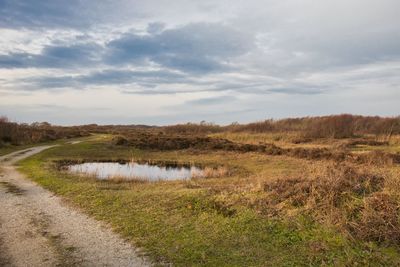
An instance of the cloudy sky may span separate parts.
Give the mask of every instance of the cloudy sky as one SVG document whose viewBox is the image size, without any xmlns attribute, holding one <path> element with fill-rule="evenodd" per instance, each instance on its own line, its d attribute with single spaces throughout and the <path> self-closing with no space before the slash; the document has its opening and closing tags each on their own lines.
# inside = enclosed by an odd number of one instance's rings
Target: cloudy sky
<svg viewBox="0 0 400 267">
<path fill-rule="evenodd" d="M 131 124 L 168 124 L 202 120 L 225 124 L 235 121 L 244 122 L 275 118 L 344 113 L 391 116 L 400 114 L 400 0 L 200 0 L 68 0 L 0 0 L 0 114 L 21 122 L 46 121 L 56 124 L 112 123 Z"/>
</svg>

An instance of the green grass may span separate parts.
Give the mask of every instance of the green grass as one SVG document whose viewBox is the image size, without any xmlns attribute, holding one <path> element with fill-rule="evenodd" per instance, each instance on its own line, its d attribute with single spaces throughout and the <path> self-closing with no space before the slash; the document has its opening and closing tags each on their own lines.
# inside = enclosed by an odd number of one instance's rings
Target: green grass
<svg viewBox="0 0 400 267">
<path fill-rule="evenodd" d="M 8 144 L 4 146 L 0 147 L 0 156 L 1 156 L 17 151 L 34 147 L 39 146 L 45 145 L 64 144 L 68 142 L 75 141 L 79 141 L 77 140 L 84 141 L 91 140 L 95 139 L 104 138 L 104 136 L 93 136 L 89 137 L 86 137 L 70 139 L 62 139 L 53 141 L 36 143 L 34 144 L 18 145 L 14 145 Z"/>
<path fill-rule="evenodd" d="M 32 144 L 30 145 L 23 145 L 17 146 L 13 145 L 9 145 L 2 147 L 0 147 L 0 156 L 2 156 L 16 151 L 25 149 L 39 145 L 37 144 Z"/>
<path fill-rule="evenodd" d="M 254 182 L 259 173 L 271 177 L 299 172 L 302 161 L 283 157 L 270 157 L 253 153 L 242 154 L 226 152 L 211 152 L 202 154 L 182 151 L 162 152 L 152 152 L 113 147 L 102 141 L 108 138 L 103 136 L 101 140 L 94 140 L 78 144 L 55 147 L 20 162 L 20 169 L 40 185 L 61 196 L 90 215 L 111 225 L 114 229 L 143 250 L 153 260 L 160 263 L 167 262 L 179 266 L 316 266 L 324 265 L 335 266 L 357 265 L 362 266 L 400 265 L 398 251 L 392 248 L 379 247 L 372 243 L 363 243 L 352 240 L 330 228 L 313 223 L 308 218 L 296 217 L 289 221 L 267 218 L 260 215 L 242 200 L 253 193 L 240 190 L 246 185 Z M 207 164 L 222 163 L 236 170 L 234 176 L 221 179 L 148 183 L 115 183 L 96 180 L 92 178 L 73 175 L 58 171 L 54 167 L 53 159 L 122 159 L 132 159 L 131 158 L 186 161 Z"/>
</svg>

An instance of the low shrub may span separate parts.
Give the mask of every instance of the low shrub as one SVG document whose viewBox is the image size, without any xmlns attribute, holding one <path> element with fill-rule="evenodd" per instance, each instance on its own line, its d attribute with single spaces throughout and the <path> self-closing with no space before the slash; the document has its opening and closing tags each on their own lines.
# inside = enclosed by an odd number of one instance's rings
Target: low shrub
<svg viewBox="0 0 400 267">
<path fill-rule="evenodd" d="M 350 224 L 350 228 L 355 235 L 362 240 L 373 241 L 380 243 L 384 242 L 398 244 L 400 240 L 400 222 L 399 218 L 400 210 L 399 202 L 394 197 L 387 193 L 381 192 L 377 192 L 365 198 L 364 201 L 359 220 L 352 224 Z"/>
<path fill-rule="evenodd" d="M 387 141 L 380 141 L 364 139 L 355 139 L 351 140 L 347 143 L 345 145 L 346 147 L 351 148 L 361 145 L 374 146 L 382 146 L 389 145 L 389 142 Z"/>
<path fill-rule="evenodd" d="M 356 238 L 366 241 L 384 242 L 398 245 L 400 238 L 400 203 L 397 197 L 385 191 L 386 176 L 379 173 L 374 173 L 345 164 L 336 164 L 329 166 L 319 174 L 312 177 L 281 178 L 264 184 L 265 198 L 261 204 L 266 206 L 260 208 L 268 216 L 286 216 L 296 209 L 298 213 L 307 214 L 320 223 L 329 223 L 352 235 Z"/>
<path fill-rule="evenodd" d="M 271 195 L 275 201 L 280 202 L 287 199 L 293 205 L 330 206 L 339 207 L 345 198 L 352 196 L 364 196 L 383 189 L 384 178 L 381 176 L 357 171 L 353 168 L 346 165 L 340 165 L 338 164 L 330 167 L 321 175 L 311 179 L 307 178 L 279 179 L 273 182 L 265 184 L 264 190 L 271 193 Z"/>
<path fill-rule="evenodd" d="M 242 152 L 261 151 L 265 151 L 266 146 L 259 145 L 243 144 L 235 143 L 226 139 L 218 138 L 213 138 L 204 136 L 169 135 L 163 134 L 159 135 L 155 134 L 142 132 L 126 137 L 119 136 L 113 139 L 113 144 L 118 145 L 129 145 L 140 149 L 161 150 L 177 150 L 188 149 L 211 150 L 215 150 L 238 151 Z"/>
<path fill-rule="evenodd" d="M 79 127 L 70 127 L 54 126 L 47 123 L 34 123 L 29 125 L 27 124 L 20 124 L 13 122 L 8 121 L 5 117 L 0 117 L 0 143 L 6 144 L 17 145 L 23 145 L 36 143 L 57 140 L 57 139 L 70 138 L 80 137 L 89 135 L 89 133 Z"/>
<path fill-rule="evenodd" d="M 300 147 L 290 148 L 282 148 L 271 143 L 251 144 L 238 143 L 222 138 L 216 138 L 205 136 L 177 135 L 156 134 L 151 132 L 138 132 L 127 137 L 119 135 L 112 139 L 112 144 L 119 146 L 132 146 L 139 149 L 150 150 L 181 150 L 185 149 L 206 150 L 212 151 L 217 150 L 241 152 L 257 152 L 269 155 L 282 155 L 311 160 L 332 160 L 338 162 L 348 161 L 358 163 L 373 165 L 384 165 L 400 163 L 400 153 L 395 154 L 376 150 L 367 153 L 359 154 L 353 154 L 348 150 L 344 148 L 335 149 L 321 148 L 304 148 Z"/>
<path fill-rule="evenodd" d="M 355 162 L 364 164 L 373 165 L 386 165 L 399 164 L 400 162 L 400 154 L 398 153 L 392 153 L 386 152 L 379 150 L 373 150 L 373 151 L 366 153 L 355 155 L 352 157 Z"/>
</svg>

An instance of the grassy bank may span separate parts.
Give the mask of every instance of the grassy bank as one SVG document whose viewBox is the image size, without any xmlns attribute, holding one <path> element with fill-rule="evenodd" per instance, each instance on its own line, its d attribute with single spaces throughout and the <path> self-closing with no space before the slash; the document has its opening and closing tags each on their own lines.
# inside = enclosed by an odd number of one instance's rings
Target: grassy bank
<svg viewBox="0 0 400 267">
<path fill-rule="evenodd" d="M 168 262 L 178 266 L 309 266 L 328 265 L 332 266 L 365 265 L 384 265 L 391 266 L 400 264 L 398 249 L 392 245 L 384 245 L 373 242 L 354 239 L 331 225 L 321 223 L 305 214 L 298 213 L 293 216 L 268 216 L 260 211 L 258 203 L 265 197 L 264 184 L 278 177 L 289 177 L 311 173 L 310 161 L 282 156 L 270 156 L 257 153 L 243 153 L 220 151 L 192 151 L 188 150 L 159 152 L 145 151 L 124 147 L 112 146 L 105 135 L 101 140 L 93 140 L 78 144 L 55 147 L 20 163 L 20 169 L 39 184 L 61 196 L 90 215 L 111 225 L 114 229 L 139 247 L 156 262 Z M 152 183 L 118 182 L 97 181 L 91 178 L 68 174 L 55 168 L 54 161 L 67 159 L 81 160 L 118 159 L 147 159 L 197 163 L 207 165 L 218 163 L 228 167 L 233 171 L 230 177 Z"/>
<path fill-rule="evenodd" d="M 91 140 L 95 139 L 98 140 L 105 137 L 104 136 L 100 135 L 96 136 L 91 136 L 78 138 L 68 139 L 61 139 L 52 141 L 44 142 L 40 142 L 31 144 L 21 145 L 13 145 L 9 144 L 1 146 L 0 149 L 0 156 L 2 156 L 13 152 L 30 148 L 38 146 L 49 145 L 59 145 L 66 144 L 72 142 L 78 142 Z"/>
<path fill-rule="evenodd" d="M 46 143 L 38 143 L 38 144 L 20 145 L 9 145 L 1 147 L 0 148 L 0 156 L 1 156 L 17 151 L 33 147 L 41 145 L 43 145 Z M 47 142 L 46 144 L 48 144 Z"/>
</svg>

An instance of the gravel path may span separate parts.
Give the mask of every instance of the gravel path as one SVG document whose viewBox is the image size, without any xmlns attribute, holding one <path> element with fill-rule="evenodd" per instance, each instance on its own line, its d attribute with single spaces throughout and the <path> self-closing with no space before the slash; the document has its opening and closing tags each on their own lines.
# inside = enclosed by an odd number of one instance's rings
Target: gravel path
<svg viewBox="0 0 400 267">
<path fill-rule="evenodd" d="M 41 146 L 16 152 L 0 157 L 0 266 L 150 266 L 149 261 L 139 256 L 140 252 L 111 231 L 106 225 L 93 219 L 70 207 L 58 197 L 34 183 L 26 179 L 23 175 L 19 173 L 13 165 L 17 161 L 50 148 L 50 146 Z"/>
</svg>

